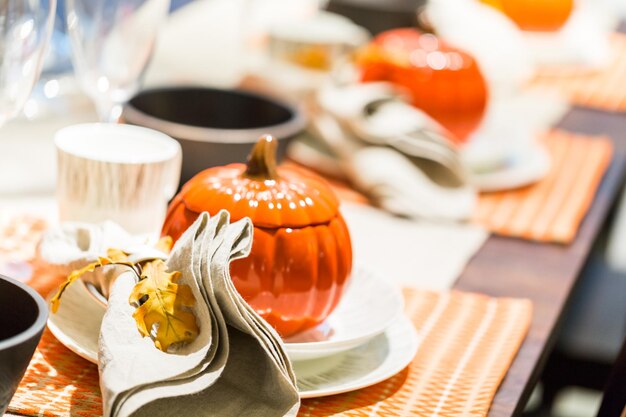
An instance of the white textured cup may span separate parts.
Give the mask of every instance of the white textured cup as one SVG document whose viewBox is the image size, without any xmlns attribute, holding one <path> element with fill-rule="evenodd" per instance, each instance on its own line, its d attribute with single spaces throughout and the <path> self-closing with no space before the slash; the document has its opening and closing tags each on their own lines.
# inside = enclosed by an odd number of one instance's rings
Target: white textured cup
<svg viewBox="0 0 626 417">
<path fill-rule="evenodd" d="M 168 200 L 172 198 L 178 186 L 182 161 L 181 147 L 177 141 L 158 131 L 130 125 L 92 123 L 69 126 L 60 130 L 55 135 L 58 168 L 57 187 L 57 199 L 61 221 L 76 221 L 96 223 L 111 219 L 133 234 L 154 234 L 159 232 L 165 215 Z"/>
</svg>

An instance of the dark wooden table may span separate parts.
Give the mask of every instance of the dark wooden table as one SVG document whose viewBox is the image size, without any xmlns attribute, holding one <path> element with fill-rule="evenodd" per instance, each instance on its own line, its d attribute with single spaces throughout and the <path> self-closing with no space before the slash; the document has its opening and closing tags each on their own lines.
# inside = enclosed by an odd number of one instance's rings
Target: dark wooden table
<svg viewBox="0 0 626 417">
<path fill-rule="evenodd" d="M 580 272 L 590 252 L 592 246 L 622 188 L 626 165 L 626 115 L 606 113 L 588 109 L 574 108 L 558 126 L 570 131 L 591 134 L 605 134 L 611 136 L 615 144 L 615 156 L 603 180 L 590 210 L 584 220 L 575 241 L 570 245 L 543 244 L 495 236 L 490 237 L 484 246 L 470 263 L 455 285 L 455 289 L 479 292 L 495 296 L 525 297 L 532 300 L 534 307 L 533 318 L 530 331 L 496 395 L 488 416 L 508 416 L 521 414 L 557 338 L 561 319 Z"/>
</svg>

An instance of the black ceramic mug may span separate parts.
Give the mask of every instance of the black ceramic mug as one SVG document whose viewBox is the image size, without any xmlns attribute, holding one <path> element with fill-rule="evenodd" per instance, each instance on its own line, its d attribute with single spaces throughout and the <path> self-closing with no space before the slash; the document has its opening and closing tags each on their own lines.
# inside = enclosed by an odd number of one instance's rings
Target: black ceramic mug
<svg viewBox="0 0 626 417">
<path fill-rule="evenodd" d="M 36 291 L 22 283 L 0 275 L 0 416 L 4 415 L 10 401 L 29 363 L 42 334 L 48 315 L 48 308 L 46 302 Z"/>
</svg>

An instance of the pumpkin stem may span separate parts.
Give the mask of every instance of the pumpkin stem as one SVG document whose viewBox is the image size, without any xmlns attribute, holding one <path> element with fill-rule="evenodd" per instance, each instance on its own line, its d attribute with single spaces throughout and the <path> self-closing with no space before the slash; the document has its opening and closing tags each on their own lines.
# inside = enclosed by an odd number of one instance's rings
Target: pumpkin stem
<svg viewBox="0 0 626 417">
<path fill-rule="evenodd" d="M 277 139 L 268 134 L 260 137 L 258 141 L 253 148 L 247 159 L 247 167 L 245 173 L 246 176 L 253 178 L 267 180 L 272 180 L 277 178 L 276 159 Z"/>
</svg>

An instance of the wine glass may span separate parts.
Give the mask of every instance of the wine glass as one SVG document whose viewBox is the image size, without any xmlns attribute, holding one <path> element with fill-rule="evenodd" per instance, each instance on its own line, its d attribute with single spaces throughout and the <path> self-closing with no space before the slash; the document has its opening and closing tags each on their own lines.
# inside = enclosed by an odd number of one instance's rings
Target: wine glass
<svg viewBox="0 0 626 417">
<path fill-rule="evenodd" d="M 5 0 L 0 3 L 0 126 L 17 115 L 21 111 L 31 92 L 40 74 L 47 46 L 51 35 L 56 7 L 56 0 Z"/>
<path fill-rule="evenodd" d="M 123 104 L 139 89 L 144 72 L 153 52 L 158 30 L 169 10 L 170 0 L 65 0 L 68 30 L 72 52 L 72 58 L 77 78 L 83 90 L 94 100 L 100 119 L 107 122 L 116 122 L 121 114 Z"/>
</svg>

